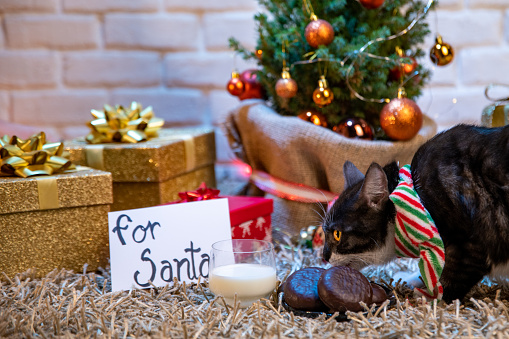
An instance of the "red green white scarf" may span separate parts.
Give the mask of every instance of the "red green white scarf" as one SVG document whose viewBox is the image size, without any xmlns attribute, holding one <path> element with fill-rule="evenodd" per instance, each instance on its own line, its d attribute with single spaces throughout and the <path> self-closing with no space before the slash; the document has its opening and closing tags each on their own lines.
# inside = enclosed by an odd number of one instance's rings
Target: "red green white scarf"
<svg viewBox="0 0 509 339">
<path fill-rule="evenodd" d="M 433 220 L 427 210 L 422 204 L 418 195 L 414 188 L 410 170 L 410 165 L 406 165 L 399 170 L 399 182 L 394 192 L 390 194 L 390 198 L 393 202 L 396 208 L 396 217 L 395 238 L 396 256 L 403 257 L 420 258 L 419 263 L 420 272 L 427 289 L 428 293 L 422 289 L 415 289 L 419 292 L 429 298 L 435 298 L 441 300 L 443 293 L 443 289 L 439 281 L 445 262 L 445 256 L 444 245 Z"/>
</svg>

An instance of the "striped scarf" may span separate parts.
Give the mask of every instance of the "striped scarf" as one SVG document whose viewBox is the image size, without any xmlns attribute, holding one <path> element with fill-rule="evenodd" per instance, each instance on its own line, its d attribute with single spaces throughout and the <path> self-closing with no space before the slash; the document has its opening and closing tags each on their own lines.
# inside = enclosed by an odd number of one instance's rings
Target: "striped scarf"
<svg viewBox="0 0 509 339">
<path fill-rule="evenodd" d="M 433 220 L 427 210 L 422 204 L 418 195 L 414 188 L 410 170 L 410 165 L 406 165 L 399 170 L 399 182 L 394 192 L 389 195 L 394 204 L 396 209 L 396 219 L 395 236 L 396 256 L 401 257 L 420 258 L 419 263 L 420 272 L 429 293 L 421 289 L 415 289 L 419 292 L 429 298 L 441 299 L 443 294 L 443 289 L 439 281 L 445 261 L 444 245 Z"/>
</svg>

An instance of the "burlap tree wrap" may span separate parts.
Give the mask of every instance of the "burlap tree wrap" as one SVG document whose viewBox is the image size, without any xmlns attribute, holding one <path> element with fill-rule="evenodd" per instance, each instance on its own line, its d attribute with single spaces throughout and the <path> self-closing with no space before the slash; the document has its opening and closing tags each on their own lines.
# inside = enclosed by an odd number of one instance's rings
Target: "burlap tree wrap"
<svg viewBox="0 0 509 339">
<path fill-rule="evenodd" d="M 296 117 L 280 116 L 261 100 L 245 100 L 227 115 L 224 127 L 231 147 L 236 156 L 256 170 L 264 171 L 277 178 L 325 190 L 339 194 L 344 188 L 343 163 L 348 160 L 352 162 L 364 173 L 373 161 L 382 165 L 395 160 L 402 166 L 410 162 L 416 150 L 427 140 L 435 135 L 437 127 L 434 121 L 425 116 L 421 130 L 412 140 L 403 142 L 368 141 L 346 138 L 330 130 L 313 125 Z M 266 193 L 266 197 L 274 199 L 274 211 L 272 215 L 273 235 L 275 240 L 282 240 L 283 234 L 296 235 L 303 227 L 320 224 L 323 213 L 318 203 L 305 203 L 283 199 Z"/>
</svg>

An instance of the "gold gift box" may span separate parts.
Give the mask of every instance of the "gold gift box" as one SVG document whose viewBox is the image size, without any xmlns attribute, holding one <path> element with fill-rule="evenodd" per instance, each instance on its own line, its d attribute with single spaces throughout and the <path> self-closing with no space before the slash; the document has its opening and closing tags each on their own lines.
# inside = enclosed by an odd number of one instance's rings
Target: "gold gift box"
<svg viewBox="0 0 509 339">
<path fill-rule="evenodd" d="M 201 127 L 188 127 L 184 128 L 170 128 L 160 130 L 158 137 L 140 143 L 106 143 L 98 145 L 92 145 L 87 143 L 83 137 L 64 143 L 66 151 L 70 152 L 70 159 L 73 163 L 92 167 L 107 171 L 112 173 L 114 201 L 111 207 L 113 211 L 153 206 L 177 200 L 179 192 L 193 190 L 202 182 L 206 182 L 209 187 L 215 187 L 216 183 L 215 179 L 214 164 L 216 158 L 215 149 L 215 137 L 213 129 Z"/>
<path fill-rule="evenodd" d="M 85 264 L 88 264 L 87 271 L 94 271 L 101 267 L 106 267 L 109 258 L 108 215 L 112 201 L 112 178 L 110 173 L 91 169 L 78 168 L 77 171 L 55 175 L 23 178 L 15 177 L 0 177 L 0 272 L 4 272 L 9 276 L 25 271 L 30 268 L 37 268 L 36 276 L 42 276 L 56 268 L 64 268 L 82 272 Z"/>
</svg>

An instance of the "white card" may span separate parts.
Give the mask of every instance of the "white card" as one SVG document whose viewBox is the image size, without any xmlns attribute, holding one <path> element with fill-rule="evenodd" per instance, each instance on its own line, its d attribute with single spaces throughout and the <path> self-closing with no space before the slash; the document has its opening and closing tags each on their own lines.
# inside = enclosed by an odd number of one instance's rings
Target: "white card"
<svg viewBox="0 0 509 339">
<path fill-rule="evenodd" d="M 122 211 L 117 211 L 108 213 L 109 227 L 110 261 L 112 285 L 112 290 L 116 291 L 150 287 L 149 280 L 156 286 L 162 286 L 173 282 L 173 277 L 177 277 L 179 281 L 197 281 L 199 276 L 203 278 L 208 278 L 208 273 L 211 245 L 218 240 L 231 239 L 231 229 L 227 199 L 215 199 L 211 200 L 174 204 Z"/>
</svg>

